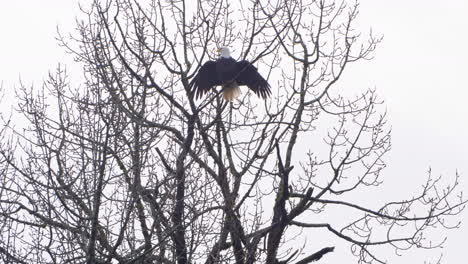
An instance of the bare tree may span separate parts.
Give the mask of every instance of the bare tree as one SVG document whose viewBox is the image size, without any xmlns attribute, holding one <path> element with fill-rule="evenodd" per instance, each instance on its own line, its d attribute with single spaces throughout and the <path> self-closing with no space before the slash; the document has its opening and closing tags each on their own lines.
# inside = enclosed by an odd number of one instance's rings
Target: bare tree
<svg viewBox="0 0 468 264">
<path fill-rule="evenodd" d="M 84 18 L 78 22 L 77 34 L 59 37 L 60 42 L 84 67 L 84 82 L 80 85 L 70 84 L 66 70 L 61 66 L 50 76 L 41 89 L 22 88 L 17 90 L 19 101 L 17 111 L 27 122 L 26 126 L 15 125 L 16 116 L 3 118 L 0 151 L 0 216 L 1 222 L 0 257 L 8 263 L 310 263 L 337 249 L 326 241 L 314 241 L 316 230 L 326 230 L 349 245 L 358 263 L 385 263 L 385 256 L 377 254 L 378 248 L 389 248 L 399 251 L 417 247 L 432 248 L 440 246 L 425 235 L 435 228 L 452 228 L 449 221 L 461 212 L 466 202 L 457 191 L 457 181 L 447 187 L 440 186 L 440 179 L 429 176 L 423 187 L 403 200 L 387 201 L 377 208 L 371 208 L 353 195 L 382 185 L 381 172 L 385 165 L 384 155 L 390 150 L 390 130 L 386 122 L 384 109 L 374 90 L 368 90 L 355 97 L 346 96 L 340 77 L 349 65 L 369 58 L 381 39 L 372 35 L 364 36 L 352 26 L 358 12 L 358 4 L 338 1 L 277 0 L 273 1 L 157 1 L 116 0 L 112 1 L 95 1 L 91 7 L 83 8 Z M 220 46 L 231 46 L 237 59 L 250 60 L 268 80 L 274 95 L 264 101 L 247 91 L 235 102 L 225 102 L 214 89 L 200 100 L 195 100 L 189 89 L 190 81 L 205 61 L 217 57 L 213 50 Z M 312 240 L 322 249 L 315 252 L 297 241 Z M 336 211 L 349 217 L 329 217 Z"/>
</svg>

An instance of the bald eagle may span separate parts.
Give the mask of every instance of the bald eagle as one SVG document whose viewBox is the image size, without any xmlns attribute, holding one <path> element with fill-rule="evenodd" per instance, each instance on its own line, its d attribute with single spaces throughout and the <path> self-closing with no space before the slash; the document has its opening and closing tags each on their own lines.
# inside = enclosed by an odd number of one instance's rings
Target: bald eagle
<svg viewBox="0 0 468 264">
<path fill-rule="evenodd" d="M 240 94 L 240 90 L 239 86 L 244 85 L 248 86 L 251 90 L 261 98 L 266 99 L 271 93 L 270 86 L 266 80 L 259 74 L 256 67 L 246 60 L 238 61 L 234 60 L 230 55 L 230 50 L 226 47 L 222 47 L 217 51 L 220 52 L 220 57 L 215 61 L 209 61 L 204 64 L 190 83 L 190 91 L 194 94 L 196 99 L 199 98 L 215 86 L 222 86 L 224 99 L 230 101 L 236 98 Z"/>
</svg>

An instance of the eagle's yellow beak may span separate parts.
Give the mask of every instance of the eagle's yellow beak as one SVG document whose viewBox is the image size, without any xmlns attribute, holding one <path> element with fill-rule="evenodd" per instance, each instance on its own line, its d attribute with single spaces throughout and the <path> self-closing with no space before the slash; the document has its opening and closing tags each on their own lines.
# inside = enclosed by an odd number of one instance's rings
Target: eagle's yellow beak
<svg viewBox="0 0 468 264">
<path fill-rule="evenodd" d="M 216 52 L 220 53 L 218 52 L 221 52 L 221 48 L 217 48 L 216 51 Z"/>
</svg>

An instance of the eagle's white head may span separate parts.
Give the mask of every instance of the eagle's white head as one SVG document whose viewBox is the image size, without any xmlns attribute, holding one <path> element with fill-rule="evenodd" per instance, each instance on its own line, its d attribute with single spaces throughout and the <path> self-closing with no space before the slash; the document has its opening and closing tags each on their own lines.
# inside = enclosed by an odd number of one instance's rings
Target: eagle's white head
<svg viewBox="0 0 468 264">
<path fill-rule="evenodd" d="M 221 47 L 217 50 L 220 54 L 220 57 L 224 58 L 228 58 L 232 57 L 230 55 L 230 51 L 228 47 L 223 46 Z"/>
</svg>

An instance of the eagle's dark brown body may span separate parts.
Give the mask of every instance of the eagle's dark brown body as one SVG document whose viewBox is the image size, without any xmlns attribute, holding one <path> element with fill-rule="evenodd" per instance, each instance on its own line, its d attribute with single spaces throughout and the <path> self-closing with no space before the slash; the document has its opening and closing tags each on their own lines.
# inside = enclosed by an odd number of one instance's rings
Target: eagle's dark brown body
<svg viewBox="0 0 468 264">
<path fill-rule="evenodd" d="M 216 61 L 207 61 L 199 70 L 199 71 L 190 84 L 190 89 L 197 99 L 216 86 L 222 86 L 224 99 L 231 101 L 237 97 L 240 93 L 240 89 L 239 86 L 244 85 L 248 86 L 252 91 L 265 100 L 271 93 L 270 86 L 266 80 L 259 74 L 257 70 L 252 64 L 245 60 L 237 62 L 237 61 L 230 57 L 228 48 L 221 48 L 221 57 Z"/>
</svg>

